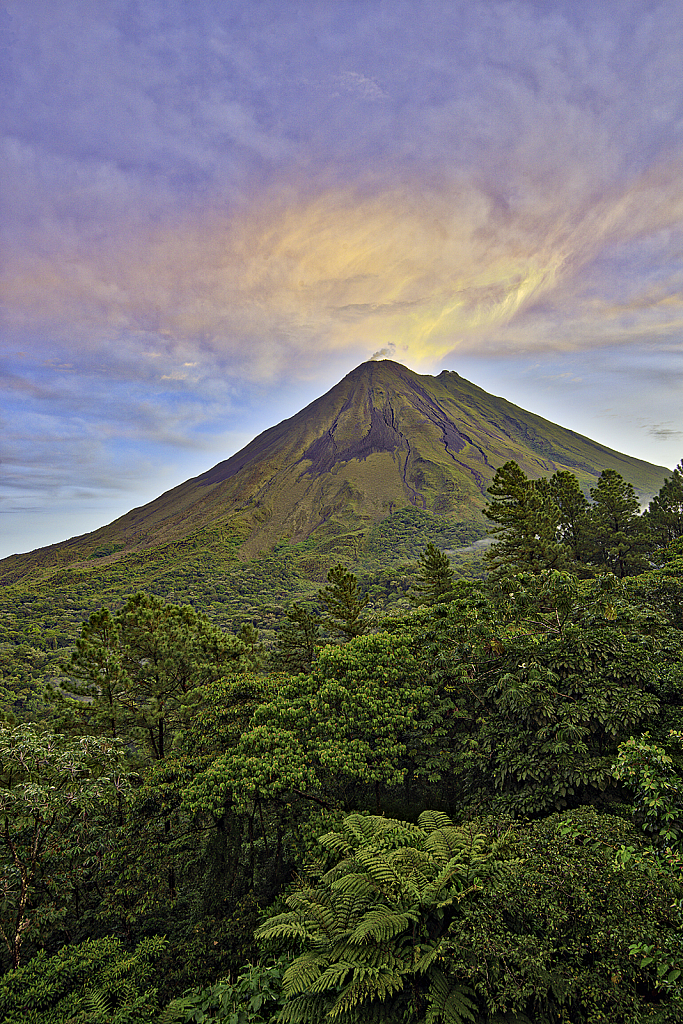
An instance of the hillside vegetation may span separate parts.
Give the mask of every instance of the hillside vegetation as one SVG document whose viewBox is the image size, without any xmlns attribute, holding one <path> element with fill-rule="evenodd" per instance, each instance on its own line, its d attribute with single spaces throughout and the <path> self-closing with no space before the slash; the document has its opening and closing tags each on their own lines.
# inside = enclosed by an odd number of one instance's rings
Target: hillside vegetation
<svg viewBox="0 0 683 1024">
<path fill-rule="evenodd" d="M 484 512 L 496 472 L 511 459 L 532 480 L 570 471 L 585 498 L 604 469 L 620 474 L 632 485 L 639 504 L 646 504 L 660 489 L 668 471 L 622 455 L 489 394 L 448 370 L 435 377 L 417 374 L 390 360 L 363 363 L 323 396 L 292 417 L 266 431 L 233 457 L 93 533 L 0 561 L 0 656 L 7 672 L 23 680 L 44 678 L 76 638 L 83 620 L 102 606 L 118 607 L 139 590 L 199 609 L 220 627 L 236 634 L 246 622 L 258 629 L 266 645 L 272 645 L 289 602 L 313 598 L 332 567 L 340 561 L 358 575 L 377 617 L 409 607 L 407 595 L 414 582 L 416 560 L 429 542 L 448 552 L 458 576 L 483 577 L 485 546 L 476 546 L 492 527 Z"/>
<path fill-rule="evenodd" d="M 203 530 L 173 549 L 165 570 L 139 550 L 101 568 L 112 598 L 83 619 L 78 609 L 98 596 L 81 565 L 64 566 L 50 593 L 30 594 L 27 579 L 16 581 L 15 637 L 4 642 L 0 742 L 0 923 L 4 974 L 0 978 L 0 1020 L 11 1024 L 138 1021 L 325 1022 L 403 1021 L 414 1024 L 680 1021 L 683 1006 L 683 466 L 674 472 L 642 514 L 634 489 L 615 470 L 605 470 L 585 497 L 577 478 L 563 469 L 535 478 L 509 460 L 493 474 L 487 508 L 495 539 L 470 576 L 443 551 L 470 545 L 471 532 L 424 509 L 407 508 L 325 549 L 322 541 L 285 542 L 251 563 L 239 560 L 239 541 Z M 209 582 L 222 551 L 232 590 Z M 266 630 L 239 612 L 239 601 L 270 616 Z M 194 603 L 155 595 L 154 587 L 173 586 Z"/>
</svg>

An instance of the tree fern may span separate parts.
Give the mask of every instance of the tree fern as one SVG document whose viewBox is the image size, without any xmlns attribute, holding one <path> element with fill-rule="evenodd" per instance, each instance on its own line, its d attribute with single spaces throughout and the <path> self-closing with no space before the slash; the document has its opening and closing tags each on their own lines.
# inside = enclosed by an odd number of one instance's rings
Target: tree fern
<svg viewBox="0 0 683 1024">
<path fill-rule="evenodd" d="M 418 919 L 418 915 L 414 912 L 397 913 L 385 907 L 372 908 L 367 914 L 365 914 L 350 937 L 352 943 L 367 942 L 373 939 L 383 944 L 394 937 L 412 926 L 414 922 Z"/>
<path fill-rule="evenodd" d="M 427 997 L 429 1004 L 424 1024 L 462 1024 L 466 1021 L 475 1022 L 476 1003 L 470 998 L 474 993 L 470 988 L 463 986 L 452 986 L 441 970 L 434 970 L 431 975 Z"/>
<path fill-rule="evenodd" d="M 466 1024 L 474 1019 L 473 991 L 448 975 L 442 946 L 460 902 L 498 866 L 504 843 L 498 848 L 471 828 L 457 828 L 443 812 L 426 811 L 417 825 L 370 815 L 349 814 L 338 831 L 325 834 L 320 839 L 329 863 L 316 886 L 300 889 L 288 898 L 289 911 L 265 923 L 257 932 L 258 939 L 287 938 L 304 944 L 305 950 L 292 961 L 283 979 L 285 1002 L 279 1017 L 281 1024 L 362 1024 L 421 1020 L 441 1024 Z"/>
<path fill-rule="evenodd" d="M 431 810 L 425 810 L 420 815 L 418 819 L 418 823 L 421 829 L 428 834 L 438 829 L 453 827 L 451 819 L 444 812 Z"/>
</svg>

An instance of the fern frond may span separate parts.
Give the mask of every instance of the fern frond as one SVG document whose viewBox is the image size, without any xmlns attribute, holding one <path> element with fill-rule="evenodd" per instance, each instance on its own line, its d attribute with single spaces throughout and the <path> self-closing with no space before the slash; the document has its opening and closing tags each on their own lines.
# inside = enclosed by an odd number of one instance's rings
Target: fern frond
<svg viewBox="0 0 683 1024">
<path fill-rule="evenodd" d="M 414 969 L 416 973 L 424 974 L 439 956 L 441 951 L 441 943 L 427 949 L 426 950 L 415 964 Z"/>
<path fill-rule="evenodd" d="M 311 984 L 315 982 L 328 965 L 329 958 L 316 952 L 308 951 L 295 959 L 289 966 L 283 975 L 282 982 L 283 991 L 287 997 L 299 995 L 306 991 Z"/>
<path fill-rule="evenodd" d="M 290 1001 L 286 1002 L 280 1011 L 279 1020 L 281 1024 L 316 1024 L 325 1018 L 326 1010 L 329 1000 L 321 996 L 313 997 L 302 995 Z"/>
<path fill-rule="evenodd" d="M 401 888 L 403 880 L 394 868 L 390 860 L 384 856 L 381 856 L 373 850 L 364 850 L 358 852 L 358 859 L 371 879 L 381 886 L 396 887 Z"/>
<path fill-rule="evenodd" d="M 349 857 L 345 857 L 326 871 L 321 878 L 321 883 L 328 884 L 338 878 L 350 873 L 358 873 L 360 866 L 355 856 L 355 850 Z"/>
<path fill-rule="evenodd" d="M 343 892 L 333 892 L 333 902 L 336 916 L 335 921 L 335 935 L 345 934 L 353 930 L 360 919 L 367 909 L 367 899 L 360 897 L 354 892 Z"/>
<path fill-rule="evenodd" d="M 436 877 L 426 885 L 422 893 L 422 900 L 423 904 L 435 903 L 440 897 L 448 902 L 455 896 L 456 892 L 460 892 L 465 886 L 462 879 L 466 871 L 459 856 L 455 856 L 448 861 Z M 451 893 L 444 892 L 450 884 Z"/>
<path fill-rule="evenodd" d="M 349 844 L 348 837 L 342 833 L 336 832 L 330 832 L 318 837 L 318 841 L 327 851 L 335 853 L 341 853 L 345 855 L 349 854 L 352 848 Z"/>
<path fill-rule="evenodd" d="M 353 965 L 344 961 L 340 961 L 329 966 L 310 986 L 309 991 L 312 993 L 323 993 L 332 989 L 337 989 L 346 979 L 348 975 L 353 969 Z"/>
<path fill-rule="evenodd" d="M 458 852 L 465 860 L 470 853 L 471 847 L 471 837 L 461 829 L 453 826 L 432 831 L 425 841 L 424 848 L 442 861 L 450 859 Z"/>
<path fill-rule="evenodd" d="M 353 980 L 346 986 L 329 1012 L 328 1017 L 333 1020 L 340 1017 L 347 1012 L 366 1000 L 371 1001 L 375 999 L 383 1000 L 399 991 L 403 988 L 403 977 L 399 973 L 378 969 L 368 969 L 364 970 L 356 969 Z"/>
<path fill-rule="evenodd" d="M 375 893 L 375 889 L 370 883 L 365 872 L 354 872 L 342 876 L 331 883 L 331 888 L 334 893 L 344 895 L 349 894 L 353 896 L 358 900 L 369 898 Z M 327 877 L 322 881 L 327 882 Z"/>
<path fill-rule="evenodd" d="M 371 939 L 375 939 L 381 943 L 385 942 L 409 928 L 418 919 L 416 914 L 409 912 L 399 913 L 393 912 L 382 906 L 369 911 L 357 926 L 350 938 L 352 942 L 366 942 Z"/>
<path fill-rule="evenodd" d="M 474 1013 L 478 1009 L 471 997 L 475 994 L 471 988 L 459 985 L 451 986 L 446 977 L 440 970 L 433 970 L 427 995 L 429 1005 L 424 1024 L 436 1024 L 441 1021 L 445 1024 L 462 1024 L 475 1021 Z"/>
<path fill-rule="evenodd" d="M 350 839 L 356 840 L 354 845 L 359 844 L 363 846 L 372 845 L 387 848 L 393 848 L 422 840 L 422 830 L 413 823 L 396 819 L 389 819 L 382 816 L 362 815 L 356 812 L 344 819 L 344 828 Z"/>
<path fill-rule="evenodd" d="M 417 868 L 423 870 L 429 870 L 433 864 L 434 858 L 429 852 L 413 847 L 402 847 L 393 851 L 388 855 L 391 862 L 398 870 L 404 871 L 408 868 Z"/>
<path fill-rule="evenodd" d="M 114 1011 L 112 1003 L 102 989 L 88 991 L 83 997 L 81 1001 L 81 1006 L 93 1024 L 106 1024 L 113 1015 Z"/>
<path fill-rule="evenodd" d="M 185 1004 L 185 1000 L 182 998 L 175 999 L 167 1005 L 161 1013 L 156 1024 L 184 1024 L 187 1019 L 187 1008 Z"/>
<path fill-rule="evenodd" d="M 281 915 L 280 918 L 275 918 L 266 922 L 257 928 L 255 932 L 255 937 L 260 939 L 281 938 L 287 937 L 292 938 L 307 939 L 313 941 L 316 939 L 316 935 L 301 922 L 299 918 L 292 915 L 292 919 L 288 920 L 282 920 L 288 915 Z"/>
<path fill-rule="evenodd" d="M 440 829 L 453 827 L 453 823 L 449 816 L 440 811 L 430 810 L 425 810 L 418 816 L 418 825 L 428 834 Z"/>
<path fill-rule="evenodd" d="M 316 892 L 310 892 L 307 898 L 298 903 L 299 919 L 304 918 L 307 926 L 312 931 L 315 925 L 324 936 L 331 937 L 337 929 L 337 916 L 336 907 L 331 904 L 330 895 Z"/>
</svg>

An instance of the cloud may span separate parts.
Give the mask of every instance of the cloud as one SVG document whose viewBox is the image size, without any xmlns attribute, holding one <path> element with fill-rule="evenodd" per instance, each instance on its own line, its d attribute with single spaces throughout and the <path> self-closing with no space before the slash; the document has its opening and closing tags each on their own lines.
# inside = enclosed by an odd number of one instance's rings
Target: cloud
<svg viewBox="0 0 683 1024">
<path fill-rule="evenodd" d="M 386 347 L 375 352 L 370 357 L 371 360 L 393 359 L 395 355 L 396 349 L 395 345 L 391 344 Z"/>
<path fill-rule="evenodd" d="M 104 242 L 89 242 L 65 259 L 61 253 L 14 252 L 6 261 L 4 289 L 8 321 L 18 329 L 55 331 L 77 337 L 79 349 L 107 352 L 111 346 L 164 352 L 166 366 L 145 371 L 164 379 L 179 379 L 189 365 L 199 363 L 206 373 L 223 364 L 252 379 L 274 379 L 292 359 L 356 348 L 369 353 L 388 346 L 412 361 L 436 359 L 451 351 L 499 351 L 507 345 L 529 351 L 641 340 L 645 332 L 673 338 L 683 321 L 678 278 L 620 277 L 609 264 L 620 248 L 648 247 L 650 277 L 680 243 L 683 203 L 680 187 L 681 163 L 671 160 L 577 208 L 567 207 L 564 195 L 539 190 L 533 200 L 501 206 L 497 196 L 465 174 L 429 187 L 404 182 L 377 189 L 304 186 L 285 181 L 228 212 L 215 208 L 178 218 L 171 225 L 108 234 Z"/>
<path fill-rule="evenodd" d="M 683 437 L 683 431 L 681 430 L 672 429 L 669 425 L 663 424 L 652 424 L 648 429 L 648 434 L 657 440 L 662 441 L 668 441 L 676 437 Z"/>
<path fill-rule="evenodd" d="M 376 101 L 387 99 L 388 95 L 382 89 L 375 80 L 367 77 L 359 73 L 349 71 L 334 77 L 333 80 L 339 89 L 347 93 L 355 95 L 364 100 Z"/>
</svg>

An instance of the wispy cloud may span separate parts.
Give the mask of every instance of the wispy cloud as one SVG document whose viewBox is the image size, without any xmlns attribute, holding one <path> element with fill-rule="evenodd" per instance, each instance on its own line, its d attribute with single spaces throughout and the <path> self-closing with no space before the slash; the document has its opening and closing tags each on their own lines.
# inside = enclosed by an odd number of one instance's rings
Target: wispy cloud
<svg viewBox="0 0 683 1024">
<path fill-rule="evenodd" d="M 496 349 L 500 330 L 512 325 L 511 338 L 527 350 L 572 347 L 641 339 L 644 331 L 675 337 L 683 320 L 678 281 L 620 280 L 615 296 L 613 273 L 600 262 L 619 247 L 650 244 L 649 270 L 668 260 L 681 239 L 683 200 L 680 190 L 681 164 L 673 161 L 609 191 L 593 203 L 567 209 L 564 195 L 538 193 L 534 213 L 529 202 L 501 207 L 495 195 L 463 177 L 418 190 L 405 184 L 387 189 L 303 189 L 293 186 L 260 194 L 256 200 L 228 213 L 213 209 L 156 230 L 110 232 L 105 243 L 92 244 L 65 260 L 63 253 L 10 257 L 6 262 L 5 293 L 9 317 L 17 327 L 77 333 L 79 347 L 106 350 L 119 335 L 153 345 L 184 367 L 200 362 L 199 353 L 233 361 L 241 374 L 262 365 L 257 358 L 267 353 L 273 377 L 294 353 L 303 358 L 314 346 L 318 353 L 359 345 L 369 353 L 390 343 L 409 360 L 430 360 L 452 350 Z M 247 342 L 250 358 L 241 359 Z"/>
<path fill-rule="evenodd" d="M 676 2 L 600 4 L 418 0 L 244 4 L 238 0 L 154 3 L 7 0 L 8 63 L 2 84 L 2 270 L 5 450 L 9 465 L 32 467 L 58 467 L 58 478 L 98 489 L 103 478 L 129 486 L 127 465 L 151 466 L 174 446 L 201 449 L 242 421 L 261 427 L 262 396 L 290 392 L 307 400 L 363 358 L 397 358 L 425 371 L 473 358 L 507 366 L 506 387 L 516 379 L 524 396 L 555 395 L 558 419 L 584 392 L 595 406 L 611 389 L 629 397 L 611 404 L 627 438 L 641 436 L 658 449 L 677 444 L 676 395 L 683 355 L 683 99 L 683 12 Z M 526 362 L 544 365 L 525 377 Z"/>
</svg>

